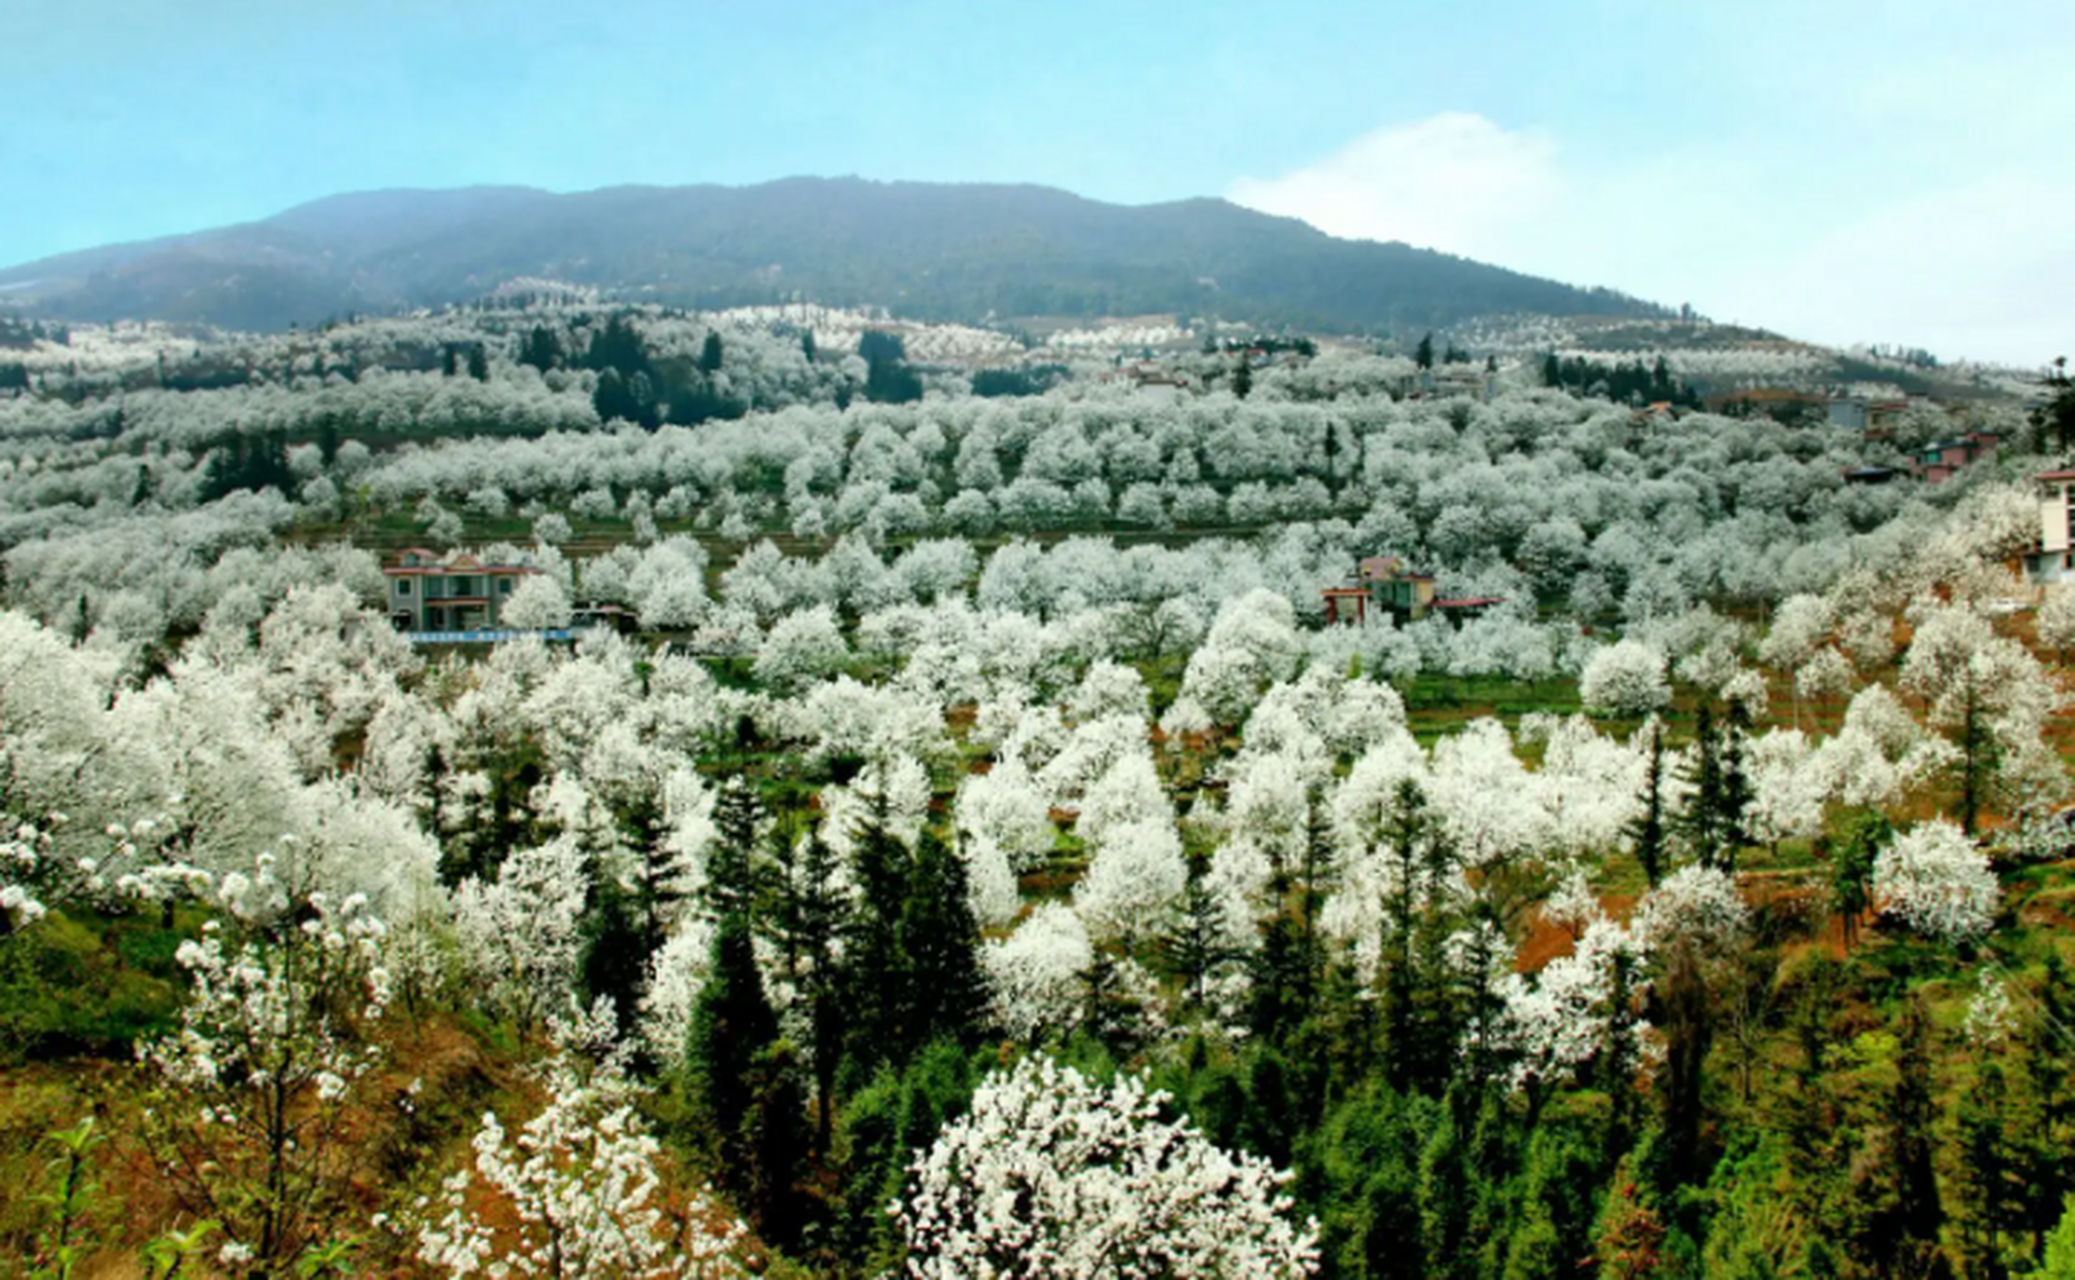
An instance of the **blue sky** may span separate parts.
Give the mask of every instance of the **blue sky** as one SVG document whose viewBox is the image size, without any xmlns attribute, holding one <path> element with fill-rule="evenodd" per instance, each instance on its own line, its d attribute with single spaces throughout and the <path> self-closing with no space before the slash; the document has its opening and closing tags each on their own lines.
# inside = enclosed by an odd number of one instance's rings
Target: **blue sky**
<svg viewBox="0 0 2075 1280">
<path fill-rule="evenodd" d="M 814 2 L 784 5 L 506 0 L 374 0 L 305 8 L 264 0 L 66 0 L 12 25 L 0 93 L 0 262 L 250 219 L 338 191 L 498 182 L 572 191 L 622 183 L 751 182 L 797 174 L 1044 183 L 1123 203 L 1221 194 L 1347 235 L 1396 238 L 1581 283 L 1597 283 L 1819 341 L 1901 343 L 2030 365 L 2075 348 L 2074 174 L 2066 158 L 2075 130 L 2075 26 L 2049 3 L 1676 2 L 1235 4 Z"/>
</svg>

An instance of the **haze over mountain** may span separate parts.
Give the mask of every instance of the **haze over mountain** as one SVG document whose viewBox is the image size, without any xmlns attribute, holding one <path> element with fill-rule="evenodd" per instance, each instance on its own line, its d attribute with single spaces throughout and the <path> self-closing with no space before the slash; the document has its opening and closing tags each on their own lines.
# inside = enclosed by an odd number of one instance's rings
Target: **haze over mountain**
<svg viewBox="0 0 2075 1280">
<path fill-rule="evenodd" d="M 1298 220 L 1265 215 L 1213 198 L 1133 207 L 1101 203 L 1048 187 L 795 178 L 753 186 L 621 187 L 568 195 L 521 187 L 378 191 L 329 197 L 254 223 L 67 254 L 0 271 L 0 299 L 48 316 L 81 320 L 128 318 L 202 322 L 242 329 L 276 329 L 361 312 L 465 302 L 517 277 L 547 277 L 599 288 L 605 295 L 707 308 L 802 298 L 834 305 L 879 305 L 921 320 L 968 320 L 1170 313 L 1343 332 L 1419 331 L 1490 313 L 1659 316 L 1665 309 L 1606 289 L 1583 289 L 1403 244 L 1336 239 Z"/>
</svg>

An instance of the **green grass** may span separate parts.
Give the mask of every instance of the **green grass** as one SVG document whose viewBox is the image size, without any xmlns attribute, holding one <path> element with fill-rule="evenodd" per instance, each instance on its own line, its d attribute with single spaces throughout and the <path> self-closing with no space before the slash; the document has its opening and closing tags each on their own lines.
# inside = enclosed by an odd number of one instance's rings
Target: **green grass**
<svg viewBox="0 0 2075 1280">
<path fill-rule="evenodd" d="M 159 929 L 156 919 L 79 917 L 53 910 L 45 919 L 0 941 L 0 1056 L 31 1058 L 76 1054 L 126 1057 L 131 1044 L 171 1029 L 186 985 L 172 958 L 183 933 Z"/>
<path fill-rule="evenodd" d="M 1525 715 L 1541 712 L 1567 716 L 1581 711 L 1575 680 L 1566 677 L 1526 683 L 1498 675 L 1463 677 L 1424 673 L 1397 686 L 1404 698 L 1409 726 L 1422 746 L 1431 747 L 1436 740 L 1478 718 L 1496 717 L 1513 731 Z"/>
</svg>

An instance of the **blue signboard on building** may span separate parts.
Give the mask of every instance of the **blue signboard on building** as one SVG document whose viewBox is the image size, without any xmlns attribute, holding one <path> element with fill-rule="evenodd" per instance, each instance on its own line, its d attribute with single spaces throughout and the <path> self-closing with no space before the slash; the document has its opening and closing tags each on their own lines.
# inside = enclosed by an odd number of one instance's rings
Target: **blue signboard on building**
<svg viewBox="0 0 2075 1280">
<path fill-rule="evenodd" d="M 580 634 L 576 629 L 563 628 L 559 629 L 519 630 L 508 629 L 451 631 L 417 631 L 404 633 L 407 640 L 414 644 L 489 644 L 510 640 L 533 637 L 551 641 L 572 641 Z"/>
</svg>

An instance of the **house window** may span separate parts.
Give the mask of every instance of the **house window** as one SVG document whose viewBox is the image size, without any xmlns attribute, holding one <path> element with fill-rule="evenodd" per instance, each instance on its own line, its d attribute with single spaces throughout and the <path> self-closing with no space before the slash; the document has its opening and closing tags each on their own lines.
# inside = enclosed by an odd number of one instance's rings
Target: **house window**
<svg viewBox="0 0 2075 1280">
<path fill-rule="evenodd" d="M 396 592 L 399 596 L 409 596 L 412 592 L 411 580 L 407 578 L 399 578 L 395 580 Z"/>
<path fill-rule="evenodd" d="M 508 577 L 502 577 L 497 580 L 499 595 L 508 595 L 512 593 L 513 587 L 513 580 Z"/>
</svg>

